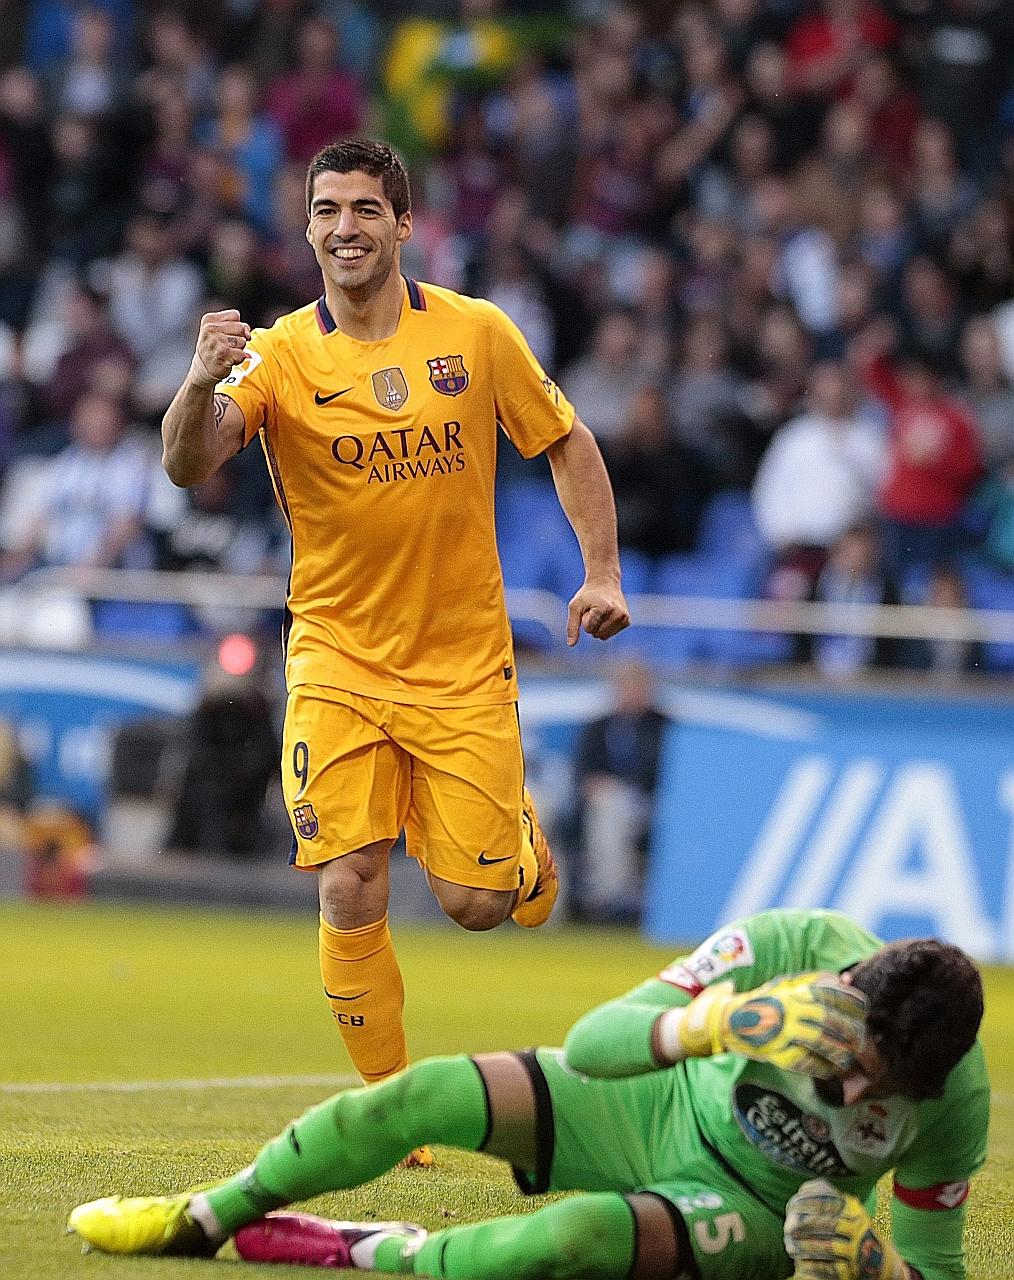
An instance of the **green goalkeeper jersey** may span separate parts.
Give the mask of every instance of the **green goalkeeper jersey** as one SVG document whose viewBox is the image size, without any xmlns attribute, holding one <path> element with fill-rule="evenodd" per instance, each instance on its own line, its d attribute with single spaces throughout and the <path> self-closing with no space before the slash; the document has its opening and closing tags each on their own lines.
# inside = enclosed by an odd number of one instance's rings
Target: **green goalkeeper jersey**
<svg viewBox="0 0 1014 1280">
<path fill-rule="evenodd" d="M 949 1074 L 943 1098 L 917 1102 L 898 1096 L 862 1100 L 851 1106 L 833 1107 L 820 1099 L 811 1078 L 730 1054 L 689 1060 L 676 1069 L 685 1071 L 699 1134 L 724 1164 L 779 1214 L 802 1182 L 821 1176 L 870 1204 L 878 1177 L 893 1169 L 893 1237 L 903 1256 L 927 1276 L 962 1274 L 962 1229 L 969 1179 L 984 1162 L 989 1110 L 989 1086 L 981 1044 L 977 1043 Z M 694 951 L 627 995 L 586 1015 L 567 1039 L 567 1060 L 573 1068 L 591 1075 L 624 1076 L 658 1069 L 650 1048 L 651 1027 L 661 1009 L 685 1004 L 713 981 L 731 981 L 737 991 L 747 991 L 775 977 L 813 970 L 843 971 L 878 949 L 882 942 L 849 919 L 831 911 L 772 910 L 719 930 Z"/>
</svg>

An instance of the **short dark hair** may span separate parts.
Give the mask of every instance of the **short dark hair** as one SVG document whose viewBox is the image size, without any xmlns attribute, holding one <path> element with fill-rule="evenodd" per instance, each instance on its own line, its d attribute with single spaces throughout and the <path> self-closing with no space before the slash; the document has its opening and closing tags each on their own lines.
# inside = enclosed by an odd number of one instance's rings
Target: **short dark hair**
<svg viewBox="0 0 1014 1280">
<path fill-rule="evenodd" d="M 308 216 L 316 177 L 325 172 L 346 173 L 360 171 L 381 179 L 385 197 L 391 204 L 397 220 L 411 208 L 410 185 L 406 169 L 399 155 L 388 144 L 368 139 L 349 139 L 323 147 L 312 159 L 307 170 L 306 187 L 306 204 Z"/>
<path fill-rule="evenodd" d="M 983 1014 L 983 992 L 980 971 L 959 947 L 930 938 L 891 942 L 850 970 L 851 984 L 868 997 L 867 1031 L 899 1092 L 918 1100 L 942 1096 L 948 1074 L 974 1044 Z"/>
<path fill-rule="evenodd" d="M 939 378 L 945 376 L 948 371 L 947 359 L 942 354 L 913 339 L 909 339 L 900 344 L 894 358 L 896 366 L 917 369 L 922 372 Z"/>
</svg>

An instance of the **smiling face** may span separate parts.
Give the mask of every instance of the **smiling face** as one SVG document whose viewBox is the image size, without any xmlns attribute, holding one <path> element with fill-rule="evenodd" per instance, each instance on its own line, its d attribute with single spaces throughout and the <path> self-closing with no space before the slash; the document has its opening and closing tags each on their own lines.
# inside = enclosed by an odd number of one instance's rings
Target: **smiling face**
<svg viewBox="0 0 1014 1280">
<path fill-rule="evenodd" d="M 382 179 L 355 169 L 348 173 L 325 171 L 316 176 L 311 193 L 307 234 L 326 283 L 353 297 L 367 297 L 378 290 L 399 268 L 400 247 L 410 238 L 412 229 L 411 210 L 397 217 L 384 191 Z"/>
</svg>

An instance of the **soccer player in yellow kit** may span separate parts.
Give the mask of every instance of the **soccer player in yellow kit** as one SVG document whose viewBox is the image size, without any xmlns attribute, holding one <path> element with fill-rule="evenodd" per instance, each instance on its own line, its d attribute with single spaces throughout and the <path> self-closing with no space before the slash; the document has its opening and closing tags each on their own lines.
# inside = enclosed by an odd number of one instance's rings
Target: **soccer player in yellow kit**
<svg viewBox="0 0 1014 1280">
<path fill-rule="evenodd" d="M 234 309 L 203 316 L 191 370 L 163 420 L 164 466 L 176 485 L 198 485 L 258 434 L 292 538 L 292 565 L 284 627 L 287 702 L 282 765 L 284 794 L 295 834 L 292 862 L 318 872 L 323 986 L 353 1062 L 365 1082 L 383 1079 L 406 1067 L 402 980 L 388 929 L 389 853 L 402 827 L 443 911 L 468 930 L 490 929 L 510 916 L 528 928 L 545 922 L 556 898 L 557 872 L 524 787 L 515 666 L 493 524 L 497 428 L 527 457 L 547 453 L 558 495 L 581 546 L 586 578 L 570 602 L 566 638 L 574 644 L 581 630 L 605 640 L 630 623 L 621 588 L 612 492 L 597 445 L 510 320 L 492 304 L 402 277 L 399 251 L 413 231 L 408 181 L 399 157 L 382 143 L 350 141 L 327 147 L 312 160 L 307 175 L 308 232 L 325 284 L 322 298 L 253 333 Z"/>
</svg>

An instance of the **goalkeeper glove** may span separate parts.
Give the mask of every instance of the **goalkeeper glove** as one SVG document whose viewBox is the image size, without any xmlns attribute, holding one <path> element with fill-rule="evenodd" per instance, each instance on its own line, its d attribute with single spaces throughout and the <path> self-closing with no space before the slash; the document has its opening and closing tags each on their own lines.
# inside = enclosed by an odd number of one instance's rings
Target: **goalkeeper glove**
<svg viewBox="0 0 1014 1280">
<path fill-rule="evenodd" d="M 911 1272 L 892 1243 L 881 1239 L 862 1203 L 853 1196 L 845 1194 L 824 1180 L 813 1180 L 803 1184 L 787 1204 L 784 1232 L 785 1249 L 795 1262 L 794 1280 L 910 1280 Z"/>
<path fill-rule="evenodd" d="M 737 995 L 728 981 L 703 990 L 687 1007 L 666 1012 L 659 1028 L 660 1044 L 674 1061 L 728 1051 L 792 1071 L 822 1078 L 847 1072 L 865 1037 L 866 997 L 831 973 L 814 972 L 775 980 L 753 990 Z"/>
</svg>

